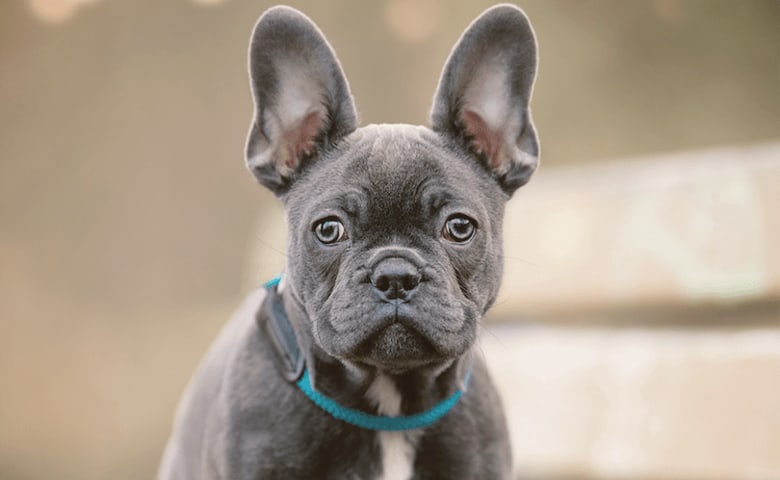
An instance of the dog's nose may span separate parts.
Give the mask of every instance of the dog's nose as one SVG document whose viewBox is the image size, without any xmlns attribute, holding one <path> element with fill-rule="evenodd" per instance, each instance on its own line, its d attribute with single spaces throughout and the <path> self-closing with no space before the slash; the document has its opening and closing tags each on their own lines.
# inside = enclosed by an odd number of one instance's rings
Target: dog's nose
<svg viewBox="0 0 780 480">
<path fill-rule="evenodd" d="M 383 299 L 387 301 L 401 300 L 404 301 L 409 300 L 419 284 L 421 280 L 421 275 L 418 268 L 413 264 L 403 258 L 395 257 L 390 257 L 379 262 L 374 268 L 370 276 L 370 280 L 373 286 Z"/>
</svg>

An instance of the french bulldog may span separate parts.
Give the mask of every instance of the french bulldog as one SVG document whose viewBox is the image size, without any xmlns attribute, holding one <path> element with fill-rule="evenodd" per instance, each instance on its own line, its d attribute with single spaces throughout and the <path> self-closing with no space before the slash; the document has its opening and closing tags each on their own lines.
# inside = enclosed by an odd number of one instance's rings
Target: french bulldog
<svg viewBox="0 0 780 480">
<path fill-rule="evenodd" d="M 282 278 L 252 293 L 209 350 L 183 396 L 159 472 L 160 480 L 339 479 L 505 479 L 511 476 L 510 444 L 501 403 L 475 345 L 481 320 L 496 298 L 502 274 L 502 220 L 505 203 L 538 167 L 539 147 L 529 108 L 537 63 L 536 38 L 525 14 L 513 5 L 501 5 L 488 9 L 467 28 L 447 59 L 433 102 L 430 128 L 403 124 L 360 126 L 348 84 L 333 50 L 313 22 L 291 7 L 273 7 L 260 16 L 250 40 L 249 69 L 255 109 L 246 144 L 246 164 L 256 179 L 282 201 L 288 225 L 287 263 Z"/>
</svg>

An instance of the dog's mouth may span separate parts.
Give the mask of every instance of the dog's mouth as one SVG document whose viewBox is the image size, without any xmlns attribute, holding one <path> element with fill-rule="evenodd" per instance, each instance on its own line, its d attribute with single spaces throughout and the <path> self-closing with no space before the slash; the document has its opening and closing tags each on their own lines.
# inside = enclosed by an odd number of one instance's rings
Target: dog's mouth
<svg viewBox="0 0 780 480">
<path fill-rule="evenodd" d="M 476 322 L 473 311 L 466 306 L 458 306 L 457 302 L 443 294 L 423 296 L 419 293 L 413 301 L 377 302 L 351 295 L 341 301 L 341 306 L 334 315 L 329 304 L 327 313 L 318 319 L 315 334 L 321 347 L 332 356 L 370 366 L 389 372 L 401 372 L 424 367 L 432 367 L 460 356 L 468 350 L 475 340 Z"/>
<path fill-rule="evenodd" d="M 421 367 L 441 360 L 434 346 L 421 334 L 413 329 L 399 322 L 395 322 L 379 331 L 361 343 L 355 353 L 355 360 L 386 370 L 398 371 Z"/>
</svg>

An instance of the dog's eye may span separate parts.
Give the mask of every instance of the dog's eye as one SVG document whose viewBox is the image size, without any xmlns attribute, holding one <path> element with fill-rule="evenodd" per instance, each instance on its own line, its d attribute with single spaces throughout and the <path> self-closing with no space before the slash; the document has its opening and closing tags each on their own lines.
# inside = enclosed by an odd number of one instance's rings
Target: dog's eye
<svg viewBox="0 0 780 480">
<path fill-rule="evenodd" d="M 463 215 L 456 215 L 449 218 L 446 222 L 442 232 L 442 235 L 445 240 L 456 243 L 464 243 L 469 241 L 473 237 L 476 230 L 475 222 L 470 218 Z"/>
<path fill-rule="evenodd" d="M 338 219 L 332 218 L 327 218 L 316 223 L 314 229 L 314 233 L 319 241 L 324 244 L 331 244 L 342 241 L 347 239 L 346 231 L 343 224 Z"/>
</svg>

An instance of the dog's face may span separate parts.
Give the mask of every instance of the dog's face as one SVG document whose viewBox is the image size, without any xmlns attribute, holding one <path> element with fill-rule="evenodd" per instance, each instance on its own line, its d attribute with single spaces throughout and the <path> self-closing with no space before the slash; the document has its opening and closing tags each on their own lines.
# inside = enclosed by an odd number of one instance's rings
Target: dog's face
<svg viewBox="0 0 780 480">
<path fill-rule="evenodd" d="M 313 324 L 312 329 L 318 343 L 330 354 L 387 368 L 406 368 L 462 355 L 474 340 L 477 322 L 495 296 L 501 271 L 500 219 L 505 195 L 493 179 L 476 165 L 461 160 L 435 133 L 421 127 L 399 125 L 366 127 L 351 134 L 291 188 L 285 199 L 289 231 L 289 252 L 296 257 L 287 265 L 292 286 Z"/>
<path fill-rule="evenodd" d="M 434 101 L 431 129 L 406 125 L 379 125 L 357 128 L 356 113 L 345 78 L 330 47 L 313 24 L 299 12 L 282 6 L 270 10 L 257 22 L 250 50 L 250 71 L 256 108 L 247 144 L 247 163 L 256 178 L 284 201 L 289 231 L 286 287 L 311 323 L 305 325 L 320 348 L 334 357 L 397 371 L 445 362 L 463 355 L 475 341 L 478 321 L 495 299 L 501 276 L 501 225 L 505 200 L 528 180 L 538 163 L 538 147 L 528 105 L 536 67 L 535 39 L 525 16 L 516 7 L 502 6 L 488 10 L 468 28 L 447 61 Z"/>
</svg>

